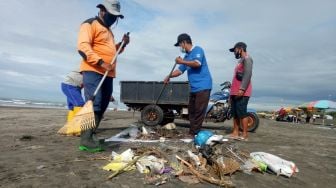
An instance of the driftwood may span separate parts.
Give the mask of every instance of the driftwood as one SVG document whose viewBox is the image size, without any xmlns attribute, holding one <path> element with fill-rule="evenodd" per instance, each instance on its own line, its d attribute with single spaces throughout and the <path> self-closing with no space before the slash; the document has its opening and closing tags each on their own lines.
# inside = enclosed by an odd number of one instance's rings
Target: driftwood
<svg viewBox="0 0 336 188">
<path fill-rule="evenodd" d="M 176 154 L 176 158 L 180 160 L 182 163 L 186 165 L 191 172 L 192 173 L 196 176 L 201 180 L 204 181 L 221 186 L 226 187 L 234 187 L 233 183 L 230 181 L 221 180 L 217 179 L 211 177 L 211 178 L 204 175 L 200 173 L 189 163 L 177 155 Z"/>
</svg>

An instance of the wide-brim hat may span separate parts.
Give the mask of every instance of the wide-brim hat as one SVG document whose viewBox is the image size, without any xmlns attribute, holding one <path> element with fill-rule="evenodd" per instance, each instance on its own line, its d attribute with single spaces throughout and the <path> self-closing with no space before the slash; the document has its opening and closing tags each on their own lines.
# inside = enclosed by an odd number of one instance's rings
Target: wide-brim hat
<svg viewBox="0 0 336 188">
<path fill-rule="evenodd" d="M 97 8 L 102 8 L 102 7 L 106 9 L 106 11 L 113 15 L 120 17 L 120 18 L 124 18 L 125 17 L 121 14 L 120 10 L 121 6 L 120 8 L 120 2 L 117 0 L 103 0 L 103 2 L 102 3 L 97 5 Z"/>
</svg>

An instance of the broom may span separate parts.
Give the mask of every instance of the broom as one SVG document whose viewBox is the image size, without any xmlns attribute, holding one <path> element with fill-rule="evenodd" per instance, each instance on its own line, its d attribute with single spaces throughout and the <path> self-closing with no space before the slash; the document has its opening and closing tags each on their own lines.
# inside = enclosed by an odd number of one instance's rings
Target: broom
<svg viewBox="0 0 336 188">
<path fill-rule="evenodd" d="M 58 130 L 57 134 L 67 135 L 71 136 L 71 135 L 75 136 L 79 136 L 81 132 L 89 129 L 93 129 L 96 127 L 95 122 L 93 106 L 93 102 L 95 98 L 95 97 L 104 81 L 109 71 L 106 71 L 103 77 L 99 83 L 93 95 L 90 100 L 88 100 L 77 114 L 75 114 L 74 118 L 70 121 L 65 124 L 62 128 Z M 120 46 L 112 60 L 110 64 L 113 65 L 124 44 L 125 41 L 123 40 Z M 129 32 L 125 35 L 129 36 Z"/>
</svg>

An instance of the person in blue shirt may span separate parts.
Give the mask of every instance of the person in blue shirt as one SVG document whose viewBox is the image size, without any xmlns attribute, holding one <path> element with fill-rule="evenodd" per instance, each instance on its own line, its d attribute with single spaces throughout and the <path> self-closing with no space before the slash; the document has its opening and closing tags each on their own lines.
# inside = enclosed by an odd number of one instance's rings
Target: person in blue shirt
<svg viewBox="0 0 336 188">
<path fill-rule="evenodd" d="M 190 92 L 188 109 L 189 115 L 190 125 L 190 129 L 189 134 L 192 136 L 196 135 L 201 129 L 203 121 L 204 120 L 212 86 L 212 79 L 207 63 L 204 51 L 201 47 L 197 46 L 193 46 L 191 38 L 188 34 L 183 33 L 178 36 L 177 40 L 176 47 L 180 47 L 181 52 L 185 54 L 184 58 L 178 57 L 174 61 L 180 66 L 164 79 L 165 84 L 169 82 L 170 78 L 181 76 L 186 70 L 187 72 L 190 88 Z"/>
</svg>

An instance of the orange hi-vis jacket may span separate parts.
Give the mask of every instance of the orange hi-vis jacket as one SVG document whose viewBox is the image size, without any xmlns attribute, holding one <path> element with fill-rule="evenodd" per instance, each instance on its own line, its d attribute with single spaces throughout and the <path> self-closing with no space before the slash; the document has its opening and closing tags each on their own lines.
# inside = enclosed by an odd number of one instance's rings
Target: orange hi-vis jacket
<svg viewBox="0 0 336 188">
<path fill-rule="evenodd" d="M 83 59 L 80 66 L 80 71 L 92 71 L 96 72 L 100 74 L 104 74 L 106 70 L 99 65 L 98 62 L 101 58 L 105 63 L 110 63 L 115 56 L 116 52 L 120 45 L 120 43 L 116 45 L 114 40 L 114 36 L 111 30 L 103 24 L 99 17 L 95 17 L 87 20 L 81 24 L 78 38 L 78 42 L 77 46 L 79 54 L 81 55 Z M 116 77 L 116 61 L 113 66 L 112 70 L 108 72 L 108 77 Z"/>
</svg>

